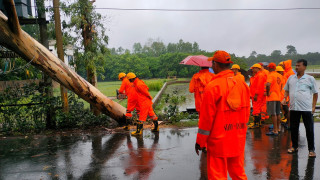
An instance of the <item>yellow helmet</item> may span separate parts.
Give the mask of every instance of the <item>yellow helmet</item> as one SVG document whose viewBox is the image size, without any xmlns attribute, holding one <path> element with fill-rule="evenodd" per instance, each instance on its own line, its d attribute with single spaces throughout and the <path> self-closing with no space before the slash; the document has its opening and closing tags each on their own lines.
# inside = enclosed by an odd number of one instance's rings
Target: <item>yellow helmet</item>
<svg viewBox="0 0 320 180">
<path fill-rule="evenodd" d="M 130 80 L 131 79 L 136 78 L 136 75 L 133 73 L 131 72 L 127 74 L 127 78 Z"/>
<path fill-rule="evenodd" d="M 261 69 L 261 65 L 259 64 L 255 64 L 250 68 L 252 69 L 256 67 L 257 68 Z"/>
<path fill-rule="evenodd" d="M 240 66 L 236 64 L 233 64 L 231 68 L 232 69 L 236 69 L 240 70 Z"/>
<path fill-rule="evenodd" d="M 126 74 L 122 72 L 121 73 L 120 72 L 118 76 L 119 80 L 124 77 L 126 76 Z"/>
<path fill-rule="evenodd" d="M 281 66 L 277 66 L 276 69 L 276 71 L 284 71 L 284 70 Z"/>
<path fill-rule="evenodd" d="M 278 64 L 280 65 L 284 65 L 284 62 L 282 61 Z"/>
</svg>

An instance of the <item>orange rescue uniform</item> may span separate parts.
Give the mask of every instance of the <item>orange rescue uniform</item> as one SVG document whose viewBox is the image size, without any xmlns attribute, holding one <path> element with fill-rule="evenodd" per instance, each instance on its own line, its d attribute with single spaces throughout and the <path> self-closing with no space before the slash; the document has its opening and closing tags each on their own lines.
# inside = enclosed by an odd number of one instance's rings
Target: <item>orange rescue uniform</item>
<svg viewBox="0 0 320 180">
<path fill-rule="evenodd" d="M 292 68 L 292 60 L 287 60 L 283 62 L 283 63 L 285 67 L 284 76 L 287 80 L 291 75 L 294 75 L 295 74 Z"/>
<path fill-rule="evenodd" d="M 139 110 L 139 108 L 137 98 L 137 93 L 133 83 L 132 83 L 125 77 L 122 81 L 121 88 L 120 86 L 119 93 L 125 94 L 123 93 L 125 93 L 127 97 L 127 110 L 126 117 L 130 118 L 131 117 L 132 117 L 131 111 L 132 112 L 135 108 L 138 112 Z"/>
<path fill-rule="evenodd" d="M 148 90 L 149 89 L 147 85 L 141 80 L 137 78 L 136 78 L 134 82 L 133 83 L 137 93 L 137 98 L 139 109 L 140 107 L 139 121 L 146 121 L 148 115 L 152 120 L 156 120 L 158 119 L 154 112 L 153 108 L 152 107 L 152 98 Z"/>
<path fill-rule="evenodd" d="M 268 101 L 280 101 L 281 99 L 281 92 L 283 80 L 282 75 L 281 75 L 275 71 L 271 71 L 273 72 L 270 72 L 267 79 L 267 83 L 270 83 L 270 89 L 269 94 L 266 99 Z"/>
<path fill-rule="evenodd" d="M 190 82 L 189 87 L 189 91 L 190 93 L 194 93 L 195 105 L 197 113 L 198 112 L 200 112 L 200 109 L 203 97 L 203 93 L 206 85 L 210 82 L 211 82 L 214 76 L 214 74 L 210 72 L 209 73 L 209 69 L 202 69 L 204 70 L 200 70 L 198 73 L 194 74 Z"/>
<path fill-rule="evenodd" d="M 265 100 L 265 104 L 262 106 L 261 113 L 261 120 L 264 121 L 265 119 L 269 119 L 269 117 L 267 113 L 267 104 Z M 265 75 L 266 78 L 266 80 L 269 73 L 269 71 L 265 69 L 261 70 L 264 75 Z M 265 91 L 266 93 L 266 90 Z"/>
<path fill-rule="evenodd" d="M 208 179 L 227 179 L 227 171 L 228 171 L 232 179 L 247 179 L 244 169 L 244 150 L 246 138 L 247 125 L 250 114 L 250 93 L 249 88 L 245 82 L 234 78 L 234 73 L 230 70 L 225 70 L 216 75 L 214 80 L 207 85 L 204 92 L 204 97 L 200 111 L 199 128 L 196 141 L 201 147 L 205 147 L 207 144 L 207 157 Z"/>
<path fill-rule="evenodd" d="M 258 71 L 252 78 L 250 81 L 250 94 L 252 99 L 253 113 L 251 113 L 255 116 L 259 116 L 263 110 L 262 110 L 264 105 L 266 104 L 266 97 L 264 94 L 264 89 L 267 78 L 264 73 L 261 72 L 263 71 Z M 257 101 L 254 101 L 254 97 L 257 93 Z"/>
<path fill-rule="evenodd" d="M 245 81 L 245 77 L 240 73 L 242 72 L 238 72 L 235 76 L 235 78 L 240 80 Z"/>
</svg>

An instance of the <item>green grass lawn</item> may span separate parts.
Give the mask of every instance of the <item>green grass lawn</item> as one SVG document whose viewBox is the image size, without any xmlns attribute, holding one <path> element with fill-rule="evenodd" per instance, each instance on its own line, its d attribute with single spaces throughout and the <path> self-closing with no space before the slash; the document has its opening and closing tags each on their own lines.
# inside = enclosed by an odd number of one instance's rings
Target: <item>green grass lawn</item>
<svg viewBox="0 0 320 180">
<path fill-rule="evenodd" d="M 116 90 L 120 88 L 121 84 L 121 81 L 110 81 L 106 82 L 98 82 L 98 86 L 97 87 L 102 93 L 108 97 L 115 97 L 116 95 Z M 149 87 L 149 91 L 152 97 L 154 97 L 158 92 L 161 88 L 164 83 L 165 82 L 169 80 L 165 79 L 146 79 L 148 80 L 143 80 L 148 86 Z M 127 101 L 126 99 L 122 100 L 118 100 L 116 99 L 113 101 L 117 102 L 123 106 L 126 107 Z M 55 88 L 54 91 L 54 95 L 56 96 L 60 96 L 60 88 Z M 85 108 L 89 108 L 89 103 L 85 102 L 87 101 L 81 100 L 84 102 Z M 187 78 L 182 78 L 178 80 L 185 79 Z"/>
<path fill-rule="evenodd" d="M 308 65 L 307 68 L 310 69 L 320 69 L 320 65 Z"/>
<path fill-rule="evenodd" d="M 320 65 L 308 65 L 306 71 L 307 72 L 319 72 L 320 70 Z"/>
</svg>

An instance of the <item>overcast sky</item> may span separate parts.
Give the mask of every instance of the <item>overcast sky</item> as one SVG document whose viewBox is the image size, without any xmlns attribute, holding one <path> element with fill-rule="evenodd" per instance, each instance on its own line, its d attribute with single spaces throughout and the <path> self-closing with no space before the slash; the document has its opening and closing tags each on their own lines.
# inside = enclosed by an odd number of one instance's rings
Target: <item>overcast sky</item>
<svg viewBox="0 0 320 180">
<path fill-rule="evenodd" d="M 197 42 L 201 49 L 209 51 L 220 50 L 225 50 L 238 56 L 248 56 L 253 50 L 260 54 L 269 54 L 274 50 L 281 50 L 282 54 L 286 54 L 286 45 L 294 45 L 299 53 L 316 52 L 320 52 L 320 10 L 270 11 L 229 11 L 207 12 L 174 12 L 152 11 L 126 11 L 104 10 L 96 10 L 100 13 L 108 17 L 108 21 L 106 22 L 107 32 L 109 36 L 109 47 L 122 47 L 132 50 L 133 43 L 138 42 L 143 44 L 150 38 L 162 40 L 165 44 L 172 42 L 176 43 L 180 39 L 191 42 Z M 168 0 L 96 0 L 95 6 L 99 8 L 154 8 L 159 9 L 163 8 L 168 9 L 209 9 L 264 8 L 312 8 L 316 7 L 320 8 L 320 0 L 263 0 Z"/>
</svg>

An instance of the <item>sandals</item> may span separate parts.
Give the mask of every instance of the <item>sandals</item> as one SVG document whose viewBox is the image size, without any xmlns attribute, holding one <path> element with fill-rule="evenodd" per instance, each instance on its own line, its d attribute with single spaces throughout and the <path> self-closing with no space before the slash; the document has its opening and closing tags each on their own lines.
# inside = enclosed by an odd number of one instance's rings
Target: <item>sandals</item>
<svg viewBox="0 0 320 180">
<path fill-rule="evenodd" d="M 278 133 L 273 133 L 275 132 L 271 131 L 265 134 L 268 136 L 278 136 Z"/>
<path fill-rule="evenodd" d="M 293 147 L 287 150 L 289 151 L 286 151 L 290 154 L 292 154 L 298 152 L 298 148 L 293 148 Z M 310 156 L 310 153 L 309 154 Z"/>
<path fill-rule="evenodd" d="M 316 153 L 314 151 L 310 151 L 308 156 L 311 158 L 316 158 Z"/>
</svg>

